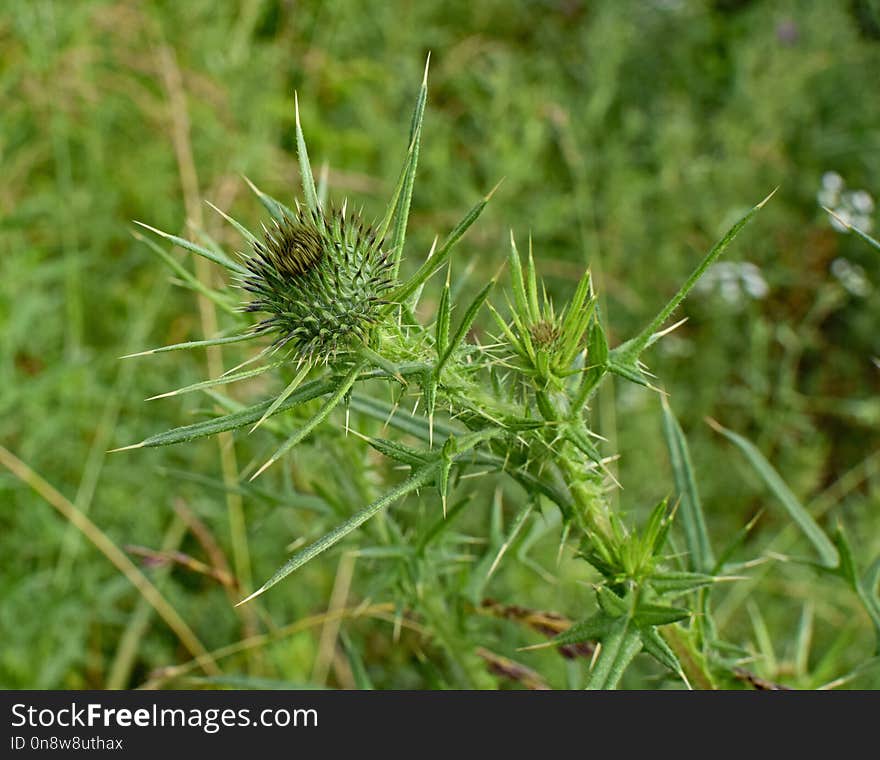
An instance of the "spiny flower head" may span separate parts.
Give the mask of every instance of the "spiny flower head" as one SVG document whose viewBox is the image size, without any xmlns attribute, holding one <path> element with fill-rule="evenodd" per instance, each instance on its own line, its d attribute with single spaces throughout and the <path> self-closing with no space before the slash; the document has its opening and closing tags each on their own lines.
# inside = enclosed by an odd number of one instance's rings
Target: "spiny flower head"
<svg viewBox="0 0 880 760">
<path fill-rule="evenodd" d="M 390 252 L 382 250 L 384 241 L 344 205 L 341 209 L 328 211 L 300 209 L 285 214 L 268 229 L 264 226 L 264 240 L 254 242 L 253 253 L 243 261 L 248 273 L 242 278 L 241 286 L 255 297 L 243 307 L 246 311 L 268 313 L 254 328 L 257 333 L 274 333 L 276 346 L 288 346 L 299 359 L 311 362 L 327 362 L 365 340 L 371 327 L 377 323 L 384 298 L 394 282 Z"/>
</svg>

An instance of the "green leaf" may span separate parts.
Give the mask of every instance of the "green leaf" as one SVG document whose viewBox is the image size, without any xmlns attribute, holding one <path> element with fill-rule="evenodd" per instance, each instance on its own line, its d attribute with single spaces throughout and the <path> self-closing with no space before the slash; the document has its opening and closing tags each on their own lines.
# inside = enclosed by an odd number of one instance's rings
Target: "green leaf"
<svg viewBox="0 0 880 760">
<path fill-rule="evenodd" d="M 424 283 L 446 263 L 454 246 L 467 230 L 479 217 L 491 198 L 497 186 L 471 208 L 465 216 L 447 237 L 439 251 L 425 261 L 412 277 L 392 291 L 387 297 L 392 304 L 385 308 L 390 310 L 394 303 L 401 303 L 414 293 L 418 287 Z"/>
<path fill-rule="evenodd" d="M 615 349 L 611 354 L 621 358 L 621 364 L 630 364 L 647 347 L 654 337 L 655 333 L 659 332 L 665 323 L 709 267 L 715 262 L 743 228 L 752 218 L 770 199 L 776 190 L 754 207 L 731 227 L 702 260 L 678 291 L 639 335 Z M 628 357 L 629 362 L 622 359 Z"/>
<path fill-rule="evenodd" d="M 488 581 L 494 573 L 503 558 L 520 533 L 534 509 L 534 500 L 530 499 L 520 509 L 515 516 L 507 533 L 502 543 L 498 548 L 492 561 L 487 571 L 485 580 Z"/>
<path fill-rule="evenodd" d="M 708 423 L 716 430 L 737 446 L 758 474 L 778 499 L 792 519 L 816 549 L 824 565 L 829 568 L 836 568 L 840 559 L 836 548 L 826 534 L 809 513 L 801 504 L 776 471 L 759 450 L 747 439 L 725 428 L 712 419 Z"/>
<path fill-rule="evenodd" d="M 239 232 L 252 246 L 259 242 L 258 238 L 251 233 L 248 229 L 209 201 L 204 202 L 219 214 Z"/>
<path fill-rule="evenodd" d="M 628 601 L 622 598 L 605 586 L 600 586 L 596 591 L 596 596 L 600 609 L 608 615 L 614 618 L 629 614 L 630 609 Z"/>
<path fill-rule="evenodd" d="M 144 236 L 133 230 L 133 237 L 137 240 L 144 243 L 168 266 L 176 273 L 186 287 L 205 296 L 226 312 L 235 315 L 240 318 L 240 310 L 238 304 L 232 301 L 229 296 L 204 284 L 177 259 L 151 239 Z"/>
<path fill-rule="evenodd" d="M 398 203 L 392 238 L 392 247 L 393 265 L 392 276 L 396 279 L 402 257 L 419 154 L 421 131 L 427 95 L 427 80 L 430 55 L 426 61 L 423 80 L 412 119 L 409 140 L 410 146 L 403 189 Z"/>
<path fill-rule="evenodd" d="M 481 308 L 486 301 L 491 290 L 494 284 L 494 279 L 484 287 L 469 306 L 464 315 L 455 332 L 445 349 L 437 365 L 436 373 L 439 375 L 440 370 L 444 367 L 455 350 L 463 341 L 474 322 Z"/>
<path fill-rule="evenodd" d="M 303 361 L 299 367 L 294 377 L 281 393 L 274 399 L 269 407 L 251 429 L 251 433 L 258 428 L 266 419 L 274 414 L 284 401 L 288 399 L 301 384 L 306 376 L 312 368 L 312 364 L 308 361 Z"/>
<path fill-rule="evenodd" d="M 263 206 L 276 221 L 283 222 L 286 218 L 293 219 L 297 216 L 291 209 L 262 191 L 252 182 L 246 176 L 244 178 L 251 190 L 255 193 Z"/>
<path fill-rule="evenodd" d="M 874 248 L 880 251 L 880 242 L 858 228 L 852 225 L 845 219 L 841 217 L 828 208 L 823 206 L 824 210 L 837 220 L 842 225 L 850 231 L 854 232 L 861 238 Z"/>
<path fill-rule="evenodd" d="M 537 322 L 540 318 L 540 311 L 538 301 L 538 293 L 536 271 L 534 262 L 532 240 L 530 234 L 529 241 L 529 253 L 525 280 L 529 311 L 532 323 Z"/>
<path fill-rule="evenodd" d="M 413 157 L 413 152 L 414 146 L 410 144 L 404 164 L 402 168 L 394 191 L 386 209 L 385 215 L 377 230 L 377 239 L 384 240 L 393 221 L 399 205 L 400 199 Z"/>
<path fill-rule="evenodd" d="M 618 618 L 610 616 L 601 611 L 586 619 L 573 624 L 570 628 L 554 637 L 547 645 L 560 646 L 585 642 L 595 642 L 607 636 Z"/>
<path fill-rule="evenodd" d="M 628 618 L 622 617 L 613 623 L 609 632 L 601 641 L 601 647 L 589 673 L 586 686 L 586 690 L 611 690 L 616 688 L 626 669 L 643 647 L 641 633 Z"/>
<path fill-rule="evenodd" d="M 247 274 L 247 269 L 234 261 L 224 254 L 209 249 L 180 237 L 164 232 L 139 221 L 135 221 L 134 223 L 188 251 L 195 253 L 237 274 Z"/>
<path fill-rule="evenodd" d="M 700 588 L 712 585 L 716 582 L 716 577 L 707 574 L 682 571 L 670 571 L 668 572 L 656 572 L 652 574 L 649 580 L 651 586 L 659 595 L 670 594 L 679 595 L 693 591 Z"/>
<path fill-rule="evenodd" d="M 408 479 L 357 513 L 333 530 L 295 555 L 289 560 L 255 592 L 240 602 L 236 606 L 244 604 L 259 596 L 305 564 L 333 546 L 391 504 L 428 483 L 434 477 L 438 464 L 434 462 L 418 470 Z"/>
<path fill-rule="evenodd" d="M 649 603 L 640 603 L 637 607 L 634 616 L 634 621 L 641 626 L 660 626 L 670 624 L 688 618 L 691 614 L 690 610 L 678 607 Z"/>
<path fill-rule="evenodd" d="M 123 359 L 157 354 L 171 351 L 184 350 L 241 342 L 252 340 L 259 336 L 250 332 L 244 334 L 221 337 L 204 340 L 192 341 L 155 348 L 122 356 Z"/>
<path fill-rule="evenodd" d="M 448 268 L 446 282 L 442 291 L 438 307 L 435 336 L 435 343 L 438 359 L 445 354 L 449 343 L 449 336 L 451 316 L 449 270 Z"/>
<path fill-rule="evenodd" d="M 250 425 L 257 421 L 271 404 L 271 401 L 264 401 L 236 412 L 174 429 L 150 437 L 139 443 L 118 450 L 122 450 L 169 445 L 184 442 Z M 316 379 L 301 386 L 276 409 L 275 415 L 299 404 L 321 397 L 333 391 L 335 384 L 331 379 Z M 416 363 L 398 366 L 399 372 L 405 376 L 424 372 L 426 365 Z M 372 370 L 361 373 L 358 379 L 363 380 L 387 376 L 386 372 L 379 370 Z"/>
<path fill-rule="evenodd" d="M 677 494 L 680 501 L 680 522 L 684 533 L 688 554 L 688 569 L 704 572 L 712 572 L 715 561 L 705 522 L 704 515 L 686 439 L 680 426 L 665 397 L 661 397 L 663 417 L 663 428 L 670 457 Z"/>
<path fill-rule="evenodd" d="M 616 358 L 614 350 L 612 351 L 607 366 L 607 370 L 636 384 L 644 387 L 651 388 L 650 383 L 642 371 L 635 362 L 625 363 Z"/>
<path fill-rule="evenodd" d="M 874 625 L 875 631 L 875 646 L 876 654 L 880 656 L 880 599 L 877 592 L 877 583 L 880 576 L 880 559 L 875 563 L 866 575 L 865 579 L 860 578 L 854 556 L 850 545 L 842 526 L 838 526 L 835 536 L 835 542 L 840 554 L 840 564 L 839 569 L 841 577 L 846 581 L 855 592 Z"/>
<path fill-rule="evenodd" d="M 583 422 L 579 420 L 564 427 L 563 431 L 565 438 L 583 453 L 587 455 L 593 462 L 601 464 L 601 454 L 596 446 L 590 439 L 586 432 Z"/>
<path fill-rule="evenodd" d="M 347 633 L 344 629 L 339 629 L 339 637 L 349 663 L 356 690 L 373 690 L 374 687 L 368 673 L 362 657 L 359 651 Z"/>
<path fill-rule="evenodd" d="M 394 460 L 410 466 L 418 467 L 423 465 L 432 459 L 430 452 L 418 449 L 396 442 L 380 438 L 366 438 L 369 445 L 385 456 Z"/>
<path fill-rule="evenodd" d="M 538 314 L 532 316 L 520 259 L 512 230 L 510 234 L 510 243 L 508 259 L 515 308 L 513 310 L 514 314 L 519 320 L 522 325 L 537 322 L 539 318 Z"/>
<path fill-rule="evenodd" d="M 286 563 L 260 588 L 237 605 L 243 604 L 257 597 L 309 561 L 330 548 L 388 506 L 408 494 L 428 484 L 434 479 L 441 464 L 439 456 L 436 459 L 415 471 L 411 477 L 351 517 L 341 525 L 295 555 Z M 464 435 L 458 441 L 460 456 L 466 453 L 479 444 L 499 434 L 494 430 L 486 430 Z"/>
<path fill-rule="evenodd" d="M 297 95 L 295 92 L 295 123 L 297 150 L 304 196 L 308 209 L 313 213 L 317 214 L 319 210 L 318 198 L 313 175 L 301 126 Z"/>
<path fill-rule="evenodd" d="M 251 476 L 250 481 L 255 479 L 287 452 L 302 441 L 306 437 L 320 424 L 328 417 L 331 412 L 342 400 L 357 380 L 364 365 L 359 363 L 353 366 L 337 385 L 319 410 L 300 428 L 282 444 L 262 467 Z M 295 382 L 301 378 L 296 377 Z"/>
<path fill-rule="evenodd" d="M 645 627 L 640 630 L 644 650 L 650 655 L 656 659 L 659 663 L 684 679 L 681 663 L 676 655 L 659 633 L 652 627 Z"/>
<path fill-rule="evenodd" d="M 198 390 L 202 390 L 251 378 L 272 370 L 284 365 L 287 362 L 279 361 L 252 369 L 224 375 L 216 378 L 195 383 L 178 389 L 153 396 L 147 399 L 148 401 L 175 396 Z"/>
<path fill-rule="evenodd" d="M 580 412 L 608 370 L 609 349 L 606 334 L 599 317 L 598 306 L 594 311 L 588 338 L 587 367 L 584 372 L 572 405 L 574 412 Z"/>
</svg>

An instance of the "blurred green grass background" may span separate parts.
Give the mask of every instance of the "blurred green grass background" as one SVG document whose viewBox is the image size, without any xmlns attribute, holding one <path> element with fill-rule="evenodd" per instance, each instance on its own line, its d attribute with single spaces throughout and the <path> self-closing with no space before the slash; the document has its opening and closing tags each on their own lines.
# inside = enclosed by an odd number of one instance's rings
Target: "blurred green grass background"
<svg viewBox="0 0 880 760">
<path fill-rule="evenodd" d="M 672 294 L 697 259 L 739 214 L 779 186 L 776 197 L 731 249 L 731 261 L 753 263 L 768 286 L 765 297 L 726 300 L 710 288 L 694 296 L 683 310 L 689 321 L 649 358 L 688 434 L 713 535 L 724 538 L 765 509 L 749 541 L 753 557 L 785 526 L 759 482 L 702 420 L 709 415 L 754 440 L 804 501 L 825 499 L 828 520 L 844 520 L 865 562 L 880 553 L 878 347 L 880 260 L 862 241 L 834 231 L 815 198 L 824 173 L 834 170 L 852 187 L 880 194 L 880 101 L 875 97 L 880 58 L 880 13 L 874 0 L 845 2 L 709 0 L 368 3 L 271 0 L 163 2 L 6 0 L 0 20 L 0 443 L 84 512 L 119 546 L 174 546 L 205 560 L 206 542 L 181 529 L 175 506 L 190 510 L 226 555 L 230 534 L 216 441 L 108 456 L 106 451 L 180 424 L 205 401 L 142 399 L 205 377 L 202 354 L 119 362 L 122 354 L 203 336 L 193 294 L 170 285 L 167 271 L 131 233 L 133 219 L 179 233 L 193 220 L 230 248 L 242 245 L 200 201 L 207 199 L 255 228 L 263 216 L 241 175 L 283 200 L 298 195 L 292 100 L 297 90 L 312 162 L 327 165 L 331 193 L 379 214 L 403 155 L 406 127 L 426 55 L 431 52 L 429 94 L 408 247 L 409 267 L 499 178 L 505 182 L 462 245 L 456 265 L 474 289 L 503 262 L 508 228 L 534 240 L 538 264 L 553 290 L 565 296 L 586 265 L 593 267 L 614 341 L 630 335 Z M 147 614 L 129 582 L 18 475 L 0 468 L 0 686 L 11 688 L 98 688 L 139 685 L 155 670 L 188 659 L 172 632 Z M 816 616 L 817 673 L 833 678 L 870 651 L 870 627 L 854 600 L 802 568 L 778 564 L 720 598 L 719 619 L 734 638 L 761 646 L 753 604 L 760 604 L 779 658 L 785 660 L 806 601 Z M 326 557 L 266 597 L 257 614 L 237 616 L 217 581 L 179 566 L 144 570 L 209 650 L 326 610 L 339 568 Z M 621 453 L 619 507 L 633 512 L 671 492 L 656 396 L 621 383 L 598 401 L 598 428 Z M 417 688 L 458 683 L 436 673 L 417 643 L 397 645 L 392 621 L 354 621 L 358 647 L 376 686 Z M 313 627 L 224 665 L 231 685 L 315 684 L 321 627 Z M 283 501 L 268 488 L 243 492 L 254 580 L 266 577 L 302 532 L 304 505 Z M 549 591 L 538 573 L 514 566 L 490 590 L 506 601 L 579 616 L 577 570 Z M 304 456 L 292 478 L 307 493 L 364 455 L 351 441 L 330 437 L 330 445 Z M 323 498 L 355 506 L 375 485 L 325 482 Z M 861 269 L 868 290 L 852 293 L 831 271 L 840 258 Z M 528 640 L 484 621 L 474 637 L 491 630 L 507 655 Z M 360 562 L 351 597 L 365 599 L 374 591 L 367 563 Z M 566 667 L 548 652 L 534 660 L 550 670 Z M 260 446 L 236 442 L 241 466 Z M 785 667 L 764 658 L 768 676 L 785 677 Z M 328 682 L 347 685 L 338 668 Z"/>
</svg>

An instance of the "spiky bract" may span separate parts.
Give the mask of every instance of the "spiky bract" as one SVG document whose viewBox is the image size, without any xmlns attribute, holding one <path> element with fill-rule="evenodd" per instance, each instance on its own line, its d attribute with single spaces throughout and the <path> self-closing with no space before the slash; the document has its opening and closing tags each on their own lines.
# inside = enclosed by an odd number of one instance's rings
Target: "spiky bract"
<svg viewBox="0 0 880 760">
<path fill-rule="evenodd" d="M 384 296 L 393 284 L 391 257 L 374 231 L 344 207 L 327 212 L 299 209 L 274 221 L 270 229 L 264 229 L 264 241 L 254 243 L 254 252 L 244 262 L 249 273 L 242 279 L 242 287 L 255 296 L 245 307 L 245 311 L 269 313 L 254 329 L 260 333 L 275 333 L 277 346 L 289 346 L 299 359 L 311 362 L 329 361 L 365 340 L 370 329 L 377 321 Z"/>
</svg>

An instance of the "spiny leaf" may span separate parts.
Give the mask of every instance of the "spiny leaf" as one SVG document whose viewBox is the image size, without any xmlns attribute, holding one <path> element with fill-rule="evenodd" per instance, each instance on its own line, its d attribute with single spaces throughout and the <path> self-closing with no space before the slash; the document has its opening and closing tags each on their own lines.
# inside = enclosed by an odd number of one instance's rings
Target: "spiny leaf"
<svg viewBox="0 0 880 760">
<path fill-rule="evenodd" d="M 741 451 L 760 477 L 775 495 L 791 518 L 816 549 L 824 566 L 831 568 L 837 567 L 840 559 L 837 549 L 819 525 L 799 501 L 765 457 L 752 443 L 743 437 L 725 428 L 714 420 L 708 419 L 710 426 L 729 440 Z"/>
<path fill-rule="evenodd" d="M 251 190 L 252 190 L 269 213 L 277 222 L 281 223 L 288 219 L 296 219 L 297 215 L 294 211 L 262 191 L 248 178 L 244 177 Z"/>
<path fill-rule="evenodd" d="M 634 614 L 634 619 L 637 624 L 641 626 L 658 626 L 670 624 L 690 617 L 691 611 L 685 608 L 649 603 L 640 603 L 637 607 Z"/>
<path fill-rule="evenodd" d="M 224 254 L 209 249 L 180 237 L 164 232 L 139 221 L 135 221 L 134 223 L 186 250 L 193 252 L 237 274 L 246 274 L 247 270 Z"/>
<path fill-rule="evenodd" d="M 305 564 L 330 548 L 388 506 L 408 494 L 427 484 L 434 477 L 437 464 L 433 463 L 420 469 L 408 479 L 390 491 L 309 546 L 296 554 L 289 560 L 255 592 L 240 602 L 236 606 L 244 604 L 259 596 Z"/>
<path fill-rule="evenodd" d="M 646 627 L 641 629 L 641 636 L 644 650 L 664 666 L 687 682 L 682 669 L 681 663 L 676 655 L 655 628 L 651 627 Z"/>
<path fill-rule="evenodd" d="M 251 425 L 258 420 L 270 405 L 272 401 L 264 401 L 236 412 L 167 431 L 150 437 L 139 443 L 118 449 L 122 450 L 169 445 L 188 441 Z M 328 394 L 336 387 L 334 381 L 327 379 L 317 379 L 304 384 L 279 406 L 275 414 L 282 412 L 295 406 Z M 398 369 L 405 376 L 423 372 L 426 366 L 421 364 L 403 365 Z M 371 370 L 361 374 L 358 379 L 363 380 L 387 376 L 384 371 Z"/>
<path fill-rule="evenodd" d="M 642 648 L 642 639 L 639 629 L 625 616 L 612 623 L 609 633 L 601 639 L 601 646 L 590 671 L 586 686 L 586 690 L 610 690 L 616 688 L 626 669 Z"/>
<path fill-rule="evenodd" d="M 285 364 L 285 361 L 279 361 L 248 370 L 244 370 L 240 372 L 223 375 L 219 377 L 203 381 L 164 393 L 153 396 L 147 399 L 148 401 L 153 400 L 180 395 L 197 390 L 203 390 L 209 388 L 240 381 L 254 377 L 277 368 Z"/>
<path fill-rule="evenodd" d="M 297 151 L 304 196 L 308 209 L 316 214 L 319 210 L 318 198 L 313 175 L 301 126 L 298 102 L 298 96 L 295 92 L 295 124 Z"/>
<path fill-rule="evenodd" d="M 253 235 L 249 230 L 233 218 L 209 201 L 204 202 L 224 218 L 229 223 L 252 245 L 253 245 L 259 242 L 258 238 Z"/>
<path fill-rule="evenodd" d="M 449 336 L 451 316 L 449 269 L 447 269 L 447 277 L 446 282 L 442 291 L 438 307 L 435 334 L 435 345 L 438 357 L 442 357 L 445 353 L 449 344 Z"/>
<path fill-rule="evenodd" d="M 425 261 L 417 271 L 407 281 L 391 292 L 387 298 L 392 304 L 402 302 L 414 293 L 420 285 L 424 283 L 446 263 L 454 246 L 472 224 L 477 220 L 497 188 L 497 186 L 469 210 L 465 216 L 447 237 L 439 251 Z"/>
<path fill-rule="evenodd" d="M 539 315 L 532 316 L 529 304 L 529 298 L 526 292 L 525 283 L 521 262 L 514 238 L 513 231 L 511 231 L 509 253 L 508 259 L 510 272 L 511 284 L 514 300 L 514 317 L 524 326 L 538 321 Z"/>
<path fill-rule="evenodd" d="M 487 580 L 492 576 L 506 553 L 517 537 L 530 516 L 534 509 L 534 501 L 530 498 L 520 509 L 515 516 L 503 542 L 499 547 L 486 575 Z"/>
<path fill-rule="evenodd" d="M 432 459 L 429 452 L 411 447 L 397 442 L 379 438 L 367 437 L 366 440 L 369 445 L 384 455 L 394 460 L 410 466 L 418 467 L 423 465 Z"/>
<path fill-rule="evenodd" d="M 135 239 L 145 244 L 168 266 L 181 278 L 183 285 L 205 296 L 226 312 L 238 316 L 239 312 L 238 305 L 232 301 L 227 295 L 202 283 L 197 277 L 179 262 L 176 258 L 166 251 L 153 240 L 142 235 L 134 230 L 132 234 Z"/>
<path fill-rule="evenodd" d="M 254 425 L 251 429 L 251 433 L 258 428 L 266 419 L 274 414 L 285 400 L 289 398 L 300 385 L 308 373 L 312 368 L 311 363 L 307 361 L 303 361 L 294 377 L 286 387 L 273 401 L 258 421 Z"/>
<path fill-rule="evenodd" d="M 264 465 L 251 476 L 250 480 L 254 480 L 288 451 L 298 444 L 306 437 L 321 423 L 328 417 L 331 412 L 342 400 L 357 380 L 363 367 L 363 364 L 356 364 L 336 386 L 319 410 L 301 427 L 278 448 Z"/>
<path fill-rule="evenodd" d="M 621 345 L 613 351 L 611 355 L 619 357 L 621 365 L 631 364 L 638 356 L 685 298 L 710 265 L 715 262 L 752 217 L 770 200 L 775 190 L 756 205 L 730 228 L 702 260 L 678 291 L 638 336 Z"/>
<path fill-rule="evenodd" d="M 670 571 L 668 572 L 656 572 L 652 574 L 649 580 L 651 587 L 660 595 L 666 594 L 677 595 L 684 594 L 714 584 L 718 579 L 713 575 L 683 571 Z"/>
<path fill-rule="evenodd" d="M 357 393 L 353 393 L 350 402 L 351 409 L 367 415 L 380 422 L 385 422 L 403 432 L 414 436 L 426 442 L 431 441 L 431 431 L 427 420 L 423 417 L 413 415 L 405 409 L 396 409 L 389 403 Z M 459 429 L 439 421 L 434 421 L 434 432 L 439 434 L 443 440 L 450 435 L 461 432 Z"/>
<path fill-rule="evenodd" d="M 536 268 L 534 262 L 532 240 L 531 235 L 529 237 L 529 252 L 525 275 L 525 282 L 528 306 L 532 323 L 536 323 L 540 318 L 540 311 L 538 301 L 538 294 Z"/>
<path fill-rule="evenodd" d="M 180 350 L 185 350 L 247 341 L 255 339 L 258 335 L 251 333 L 221 337 L 211 339 L 192 341 L 155 348 L 126 355 L 120 358 L 132 358 Z"/>
<path fill-rule="evenodd" d="M 296 554 L 286 563 L 260 588 L 238 604 L 243 604 L 260 595 L 306 563 L 333 546 L 386 507 L 408 494 L 426 485 L 433 480 L 440 465 L 440 460 L 438 456 L 431 462 L 418 469 L 412 476 L 312 544 Z M 497 435 L 497 431 L 487 430 L 464 435 L 459 441 L 459 451 L 463 454 L 483 442 Z"/>
<path fill-rule="evenodd" d="M 597 306 L 594 310 L 593 318 L 589 333 L 587 358 L 588 366 L 584 373 L 572 404 L 573 410 L 579 412 L 586 403 L 608 369 L 609 348 L 605 331 L 601 323 Z"/>
<path fill-rule="evenodd" d="M 454 334 L 450 340 L 438 362 L 436 372 L 438 374 L 448 361 L 454 351 L 463 341 L 474 322 L 481 308 L 486 301 L 491 290 L 495 282 L 491 280 L 478 294 L 466 311 Z"/>
<path fill-rule="evenodd" d="M 426 62 L 423 80 L 412 119 L 409 139 L 410 147 L 403 189 L 398 203 L 392 239 L 392 250 L 393 262 L 392 275 L 396 279 L 402 256 L 410 210 L 416 171 L 419 157 L 421 130 L 427 95 L 427 79 L 430 60 L 430 54 Z"/>
</svg>

